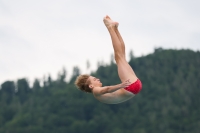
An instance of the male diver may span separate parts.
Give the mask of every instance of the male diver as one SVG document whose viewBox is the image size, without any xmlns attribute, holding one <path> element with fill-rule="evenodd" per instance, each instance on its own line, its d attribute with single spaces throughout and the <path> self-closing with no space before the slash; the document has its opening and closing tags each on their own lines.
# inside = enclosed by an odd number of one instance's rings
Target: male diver
<svg viewBox="0 0 200 133">
<path fill-rule="evenodd" d="M 117 104 L 125 101 L 130 99 L 140 92 L 142 88 L 142 84 L 131 67 L 126 60 L 125 55 L 125 45 L 123 40 L 118 30 L 118 22 L 113 21 L 109 16 L 105 16 L 103 20 L 104 23 L 109 33 L 111 38 L 114 51 L 114 55 L 118 71 L 118 74 L 121 81 L 121 83 L 119 84 L 108 86 L 102 86 L 102 84 L 98 78 L 86 74 L 80 75 L 76 78 L 75 84 L 80 90 L 91 93 L 93 94 L 95 98 L 104 103 L 111 104 Z"/>
</svg>

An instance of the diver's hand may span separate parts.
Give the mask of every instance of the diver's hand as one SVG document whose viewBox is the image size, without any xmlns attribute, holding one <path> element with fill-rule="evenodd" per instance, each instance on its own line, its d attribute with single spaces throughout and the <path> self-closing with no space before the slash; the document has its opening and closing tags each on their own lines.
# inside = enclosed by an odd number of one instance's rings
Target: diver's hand
<svg viewBox="0 0 200 133">
<path fill-rule="evenodd" d="M 125 81 L 120 84 L 120 88 L 125 88 L 131 85 L 131 83 L 129 79 Z"/>
</svg>

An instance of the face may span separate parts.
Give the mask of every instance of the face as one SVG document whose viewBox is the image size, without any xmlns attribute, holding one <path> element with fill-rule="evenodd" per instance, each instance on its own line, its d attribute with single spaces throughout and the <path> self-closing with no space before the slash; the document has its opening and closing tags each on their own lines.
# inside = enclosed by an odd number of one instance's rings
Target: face
<svg viewBox="0 0 200 133">
<path fill-rule="evenodd" d="M 91 76 L 90 75 L 89 80 L 91 84 L 89 86 L 90 88 L 97 87 L 101 87 L 102 85 L 102 84 L 98 78 Z"/>
</svg>

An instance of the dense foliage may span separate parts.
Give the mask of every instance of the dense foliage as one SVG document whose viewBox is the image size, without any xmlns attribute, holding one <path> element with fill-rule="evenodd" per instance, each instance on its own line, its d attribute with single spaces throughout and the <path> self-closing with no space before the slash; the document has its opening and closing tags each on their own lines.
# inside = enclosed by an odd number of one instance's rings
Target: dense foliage
<svg viewBox="0 0 200 133">
<path fill-rule="evenodd" d="M 141 92 L 132 99 L 121 104 L 111 105 L 105 104 L 98 101 L 90 94 L 82 92 L 75 88 L 74 83 L 75 77 L 81 73 L 80 69 L 74 66 L 73 75 L 68 82 L 65 81 L 66 71 L 64 70 L 59 75 L 58 79 L 54 81 L 50 76 L 42 83 L 37 78 L 31 88 L 27 79 L 20 79 L 16 82 L 12 81 L 7 81 L 1 84 L 0 97 L 0 133 L 85 133 L 162 133 L 200 133 L 200 73 L 200 52 L 196 52 L 189 50 L 164 50 L 161 48 L 157 48 L 154 53 L 142 57 L 136 58 L 132 55 L 129 63 L 143 83 L 143 88 Z M 111 61 L 109 65 L 100 65 L 96 71 L 91 74 L 100 78 L 104 85 L 108 85 L 120 83 L 117 73 L 117 66 Z"/>
</svg>

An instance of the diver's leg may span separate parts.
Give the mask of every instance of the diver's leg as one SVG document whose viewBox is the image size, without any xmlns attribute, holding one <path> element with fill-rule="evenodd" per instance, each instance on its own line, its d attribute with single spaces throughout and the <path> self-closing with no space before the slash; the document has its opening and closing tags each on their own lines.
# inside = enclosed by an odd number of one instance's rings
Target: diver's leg
<svg viewBox="0 0 200 133">
<path fill-rule="evenodd" d="M 104 22 L 109 32 L 112 42 L 112 44 L 114 49 L 114 53 L 115 59 L 118 69 L 118 73 L 119 77 L 121 80 L 123 82 L 129 79 L 131 83 L 132 82 L 135 82 L 137 79 L 137 77 L 133 70 L 126 60 L 125 57 L 125 46 L 122 39 L 121 34 L 120 36 L 119 31 L 117 35 L 116 28 L 118 25 L 118 23 L 111 20 L 109 16 L 107 16 L 104 18 Z"/>
<path fill-rule="evenodd" d="M 121 46 L 124 56 L 125 54 L 125 44 L 122 37 L 121 36 L 120 32 L 118 30 L 118 26 L 115 26 L 114 30 L 115 28 L 115 31 L 116 35 L 117 33 L 118 38 L 121 43 L 121 44 L 122 48 Z"/>
</svg>

